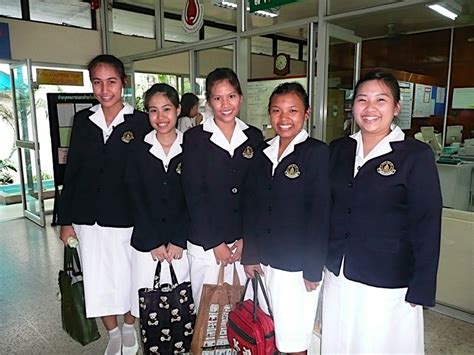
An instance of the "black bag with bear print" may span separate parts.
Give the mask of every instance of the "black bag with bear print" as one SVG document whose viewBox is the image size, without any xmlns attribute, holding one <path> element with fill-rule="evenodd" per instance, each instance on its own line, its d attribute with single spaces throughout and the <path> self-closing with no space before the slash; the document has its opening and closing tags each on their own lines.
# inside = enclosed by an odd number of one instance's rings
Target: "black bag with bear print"
<svg viewBox="0 0 474 355">
<path fill-rule="evenodd" d="M 160 284 L 161 263 L 158 262 L 155 273 L 154 288 L 142 288 L 138 290 L 141 336 L 144 354 L 172 354 L 189 352 L 190 350 L 196 316 L 194 306 L 190 282 L 184 282 L 179 284 L 174 269 L 170 263 L 170 269 L 172 284 Z"/>
</svg>

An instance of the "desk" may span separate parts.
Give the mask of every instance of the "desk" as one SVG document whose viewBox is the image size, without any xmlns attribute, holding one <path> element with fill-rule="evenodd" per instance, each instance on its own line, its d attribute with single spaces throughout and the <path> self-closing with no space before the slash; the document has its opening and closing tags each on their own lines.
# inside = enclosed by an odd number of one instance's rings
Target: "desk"
<svg viewBox="0 0 474 355">
<path fill-rule="evenodd" d="M 463 162 L 456 164 L 449 164 L 437 163 L 438 170 L 444 207 L 467 211 L 474 210 L 474 162 Z"/>
</svg>

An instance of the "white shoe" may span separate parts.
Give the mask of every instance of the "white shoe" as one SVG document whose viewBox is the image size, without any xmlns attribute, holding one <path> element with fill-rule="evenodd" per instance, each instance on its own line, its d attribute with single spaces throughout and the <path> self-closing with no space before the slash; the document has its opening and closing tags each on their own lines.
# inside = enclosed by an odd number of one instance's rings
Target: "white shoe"
<svg viewBox="0 0 474 355">
<path fill-rule="evenodd" d="M 139 347 L 137 336 L 135 329 L 133 331 L 133 336 L 134 334 L 135 341 L 134 345 L 129 347 L 122 344 L 122 355 L 136 355 L 138 351 Z"/>
</svg>

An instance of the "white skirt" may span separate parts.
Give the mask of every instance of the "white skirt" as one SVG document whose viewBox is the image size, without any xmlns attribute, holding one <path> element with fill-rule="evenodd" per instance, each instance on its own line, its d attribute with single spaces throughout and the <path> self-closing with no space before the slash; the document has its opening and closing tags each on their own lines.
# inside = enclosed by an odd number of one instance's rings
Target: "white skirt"
<svg viewBox="0 0 474 355">
<path fill-rule="evenodd" d="M 72 225 L 79 240 L 79 251 L 82 265 L 86 311 L 87 318 L 113 315 L 122 315 L 130 311 L 130 291 L 131 257 L 132 248 L 130 242 L 133 228 L 122 228 L 104 227 L 94 224 L 93 226 L 85 225 Z"/>
<path fill-rule="evenodd" d="M 408 288 L 393 289 L 373 287 L 349 280 L 344 277 L 341 266 L 340 276 L 336 276 L 331 272 L 325 269 L 325 280 L 323 295 L 322 341 L 322 354 L 359 354 L 366 353 L 389 354 L 424 354 L 423 315 L 422 305 L 413 307 L 404 300 Z"/>
<path fill-rule="evenodd" d="M 139 311 L 138 290 L 141 288 L 153 288 L 154 277 L 158 261 L 154 261 L 151 252 L 142 252 L 132 248 L 132 257 L 131 261 L 132 269 L 130 297 L 131 301 L 131 314 L 139 319 Z M 189 272 L 189 265 L 186 250 L 183 250 L 182 258 L 172 262 L 173 268 L 177 277 L 178 283 L 190 281 Z M 160 279 L 160 284 L 171 283 L 171 275 L 169 269 L 169 263 L 165 261 L 162 263 Z"/>
<path fill-rule="evenodd" d="M 265 276 L 265 282 L 273 315 L 275 328 L 276 346 L 280 352 L 288 353 L 304 351 L 308 349 L 311 342 L 315 320 L 320 290 L 320 286 L 315 290 L 311 292 L 307 292 L 304 282 L 302 271 L 294 272 L 290 272 L 277 269 L 268 266 L 263 268 Z"/>
</svg>

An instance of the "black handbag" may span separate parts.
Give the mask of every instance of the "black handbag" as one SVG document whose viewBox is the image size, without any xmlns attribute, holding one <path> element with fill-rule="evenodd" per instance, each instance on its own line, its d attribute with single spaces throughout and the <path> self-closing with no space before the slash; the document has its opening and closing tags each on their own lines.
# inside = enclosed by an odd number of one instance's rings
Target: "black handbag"
<svg viewBox="0 0 474 355">
<path fill-rule="evenodd" d="M 86 318 L 84 295 L 82 276 L 82 272 L 78 253 L 76 248 L 64 247 L 64 269 L 59 272 L 58 278 L 61 297 L 61 307 L 62 327 L 73 339 L 84 345 L 99 339 L 100 335 L 95 318 Z"/>
<path fill-rule="evenodd" d="M 172 284 L 160 284 L 161 263 L 158 262 L 155 273 L 154 288 L 142 288 L 138 290 L 141 336 L 144 352 L 144 354 L 169 354 L 189 352 L 193 335 L 195 321 L 196 317 L 190 282 L 184 282 L 179 285 L 177 279 L 174 269 L 170 263 L 170 269 Z"/>
</svg>

